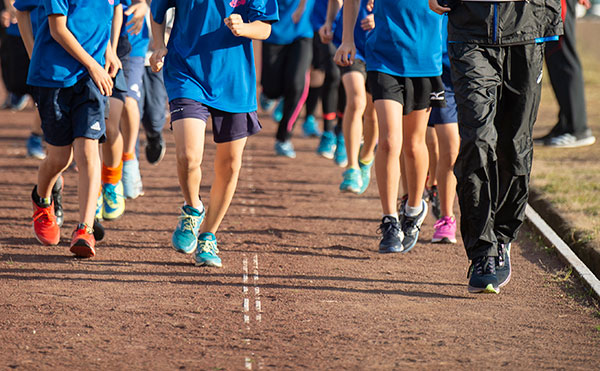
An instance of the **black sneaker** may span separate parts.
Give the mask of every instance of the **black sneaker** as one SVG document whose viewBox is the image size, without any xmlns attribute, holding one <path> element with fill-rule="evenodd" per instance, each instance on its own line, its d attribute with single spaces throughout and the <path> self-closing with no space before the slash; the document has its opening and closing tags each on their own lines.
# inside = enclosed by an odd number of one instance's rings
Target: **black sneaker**
<svg viewBox="0 0 600 371">
<path fill-rule="evenodd" d="M 398 213 L 400 217 L 404 214 L 404 209 L 408 200 L 408 194 L 406 194 L 401 197 L 401 198 L 398 205 Z"/>
<path fill-rule="evenodd" d="M 496 273 L 499 287 L 503 287 L 505 285 L 510 281 L 511 275 L 511 269 L 510 254 L 511 242 L 506 244 L 499 244 L 498 249 L 498 256 L 496 259 Z"/>
<path fill-rule="evenodd" d="M 494 257 L 482 256 L 484 257 L 479 257 L 473 260 L 469 268 L 468 277 L 469 278 L 468 289 L 469 293 L 498 293 L 500 292 L 496 269 L 496 258 Z"/>
<path fill-rule="evenodd" d="M 422 211 L 418 215 L 414 216 L 407 216 L 405 210 L 401 218 L 401 227 L 404 237 L 402 243 L 404 247 L 403 252 L 407 252 L 412 249 L 415 245 L 418 239 L 420 228 L 427 214 L 427 210 L 428 206 L 425 200 L 422 200 Z"/>
<path fill-rule="evenodd" d="M 426 189 L 428 201 L 430 202 L 433 215 L 434 215 L 436 220 L 439 220 L 441 217 L 441 209 L 439 196 L 437 186 L 433 185 L 430 189 Z"/>
<path fill-rule="evenodd" d="M 60 174 L 53 187 L 52 192 L 52 198 L 54 202 L 54 211 L 56 218 L 57 225 L 60 227 L 63 225 L 64 219 L 64 214 L 62 202 L 62 193 L 64 186 L 64 180 L 62 174 Z"/>
<path fill-rule="evenodd" d="M 93 234 L 96 241 L 97 242 L 101 241 L 104 238 L 105 234 L 105 230 L 103 226 L 98 219 L 94 219 L 93 230 Z"/>
<path fill-rule="evenodd" d="M 166 147 L 165 142 L 161 134 L 157 135 L 159 136 L 153 137 L 148 136 L 146 145 L 145 149 L 147 161 L 151 164 L 154 165 L 158 164 L 163 158 L 166 151 Z"/>
<path fill-rule="evenodd" d="M 382 234 L 382 238 L 379 245 L 379 253 L 395 253 L 403 251 L 402 241 L 403 237 L 400 225 L 396 218 L 388 216 L 384 216 L 380 225 L 378 232 Z"/>
</svg>

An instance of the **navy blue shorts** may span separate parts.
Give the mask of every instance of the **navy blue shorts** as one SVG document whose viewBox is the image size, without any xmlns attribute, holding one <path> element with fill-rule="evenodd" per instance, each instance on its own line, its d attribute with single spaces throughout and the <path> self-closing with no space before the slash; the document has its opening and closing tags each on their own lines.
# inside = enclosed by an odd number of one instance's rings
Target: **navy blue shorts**
<svg viewBox="0 0 600 371">
<path fill-rule="evenodd" d="M 117 74 L 113 80 L 113 89 L 111 97 L 119 100 L 124 102 L 127 95 L 127 83 L 124 72 L 121 68 L 117 73 Z M 123 62 L 122 61 L 124 68 L 127 62 Z"/>
<path fill-rule="evenodd" d="M 142 83 L 143 79 L 144 69 L 144 57 L 135 57 L 129 56 L 127 63 L 123 65 L 123 70 L 125 77 L 127 85 L 127 92 L 126 96 L 135 99 L 139 104 L 141 97 Z"/>
<path fill-rule="evenodd" d="M 107 97 L 103 96 L 98 88 L 89 76 L 85 76 L 73 86 L 65 88 L 58 88 L 36 87 L 34 96 L 41 119 L 45 142 L 55 146 L 64 146 L 72 144 L 75 138 L 81 137 L 98 140 L 102 143 L 105 139 L 105 107 L 107 103 Z"/>
<path fill-rule="evenodd" d="M 256 111 L 245 113 L 232 113 L 223 111 L 207 106 L 200 102 L 191 99 L 183 98 L 177 98 L 169 102 L 171 117 L 171 130 L 173 121 L 189 118 L 199 119 L 207 123 L 209 116 L 212 117 L 213 136 L 215 143 L 222 143 L 234 141 L 258 133 L 262 128 L 257 115 Z"/>
<path fill-rule="evenodd" d="M 434 125 L 443 124 L 456 123 L 458 122 L 457 115 L 457 107 L 453 90 L 445 90 L 446 107 L 433 107 L 430 116 L 428 124 L 429 127 L 434 127 Z"/>
</svg>

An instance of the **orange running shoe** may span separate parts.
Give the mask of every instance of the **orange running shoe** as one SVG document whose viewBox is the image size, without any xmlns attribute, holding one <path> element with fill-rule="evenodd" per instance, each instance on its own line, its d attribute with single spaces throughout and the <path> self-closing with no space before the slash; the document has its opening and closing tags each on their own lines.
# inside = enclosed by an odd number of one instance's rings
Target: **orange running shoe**
<svg viewBox="0 0 600 371">
<path fill-rule="evenodd" d="M 90 227 L 83 223 L 80 223 L 76 228 L 73 233 L 71 242 L 70 251 L 78 257 L 86 258 L 90 258 L 95 256 L 95 243 L 96 241 L 93 234 L 93 228 Z"/>
<path fill-rule="evenodd" d="M 53 203 L 46 207 L 39 206 L 32 198 L 33 210 L 33 227 L 35 236 L 38 241 L 44 245 L 57 245 L 60 240 L 60 229 L 57 223 L 55 214 L 54 213 L 54 207 Z M 37 193 L 35 187 L 33 191 Z"/>
</svg>

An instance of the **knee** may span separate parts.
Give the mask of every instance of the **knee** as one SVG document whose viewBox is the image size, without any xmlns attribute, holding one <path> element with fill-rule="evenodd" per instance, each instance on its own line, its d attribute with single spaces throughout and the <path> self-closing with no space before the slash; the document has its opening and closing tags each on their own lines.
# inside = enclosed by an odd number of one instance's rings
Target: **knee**
<svg viewBox="0 0 600 371">
<path fill-rule="evenodd" d="M 242 161 L 241 157 L 229 156 L 222 158 L 215 160 L 215 173 L 219 176 L 227 178 L 231 178 L 236 177 L 239 175 L 241 169 Z"/>
<path fill-rule="evenodd" d="M 46 166 L 52 171 L 50 172 L 58 173 L 64 171 L 69 166 L 70 162 L 70 157 L 65 157 L 59 156 L 61 157 L 53 156 L 48 156 L 46 159 Z"/>
<path fill-rule="evenodd" d="M 402 149 L 401 145 L 399 140 L 395 140 L 392 138 L 385 138 L 381 139 L 381 137 L 378 142 L 378 146 L 377 151 L 381 151 L 381 152 L 400 156 L 399 155 Z"/>
<path fill-rule="evenodd" d="M 183 169 L 188 169 L 186 170 L 197 168 L 201 166 L 202 160 L 202 155 L 183 150 L 181 151 L 177 151 L 177 156 L 176 154 L 178 168 Z"/>
<path fill-rule="evenodd" d="M 346 106 L 345 113 L 346 115 L 351 114 L 349 115 L 356 114 L 361 114 L 365 111 L 366 105 L 366 97 L 362 96 L 356 96 L 356 95 L 350 98 L 347 98 L 346 102 Z"/>
</svg>

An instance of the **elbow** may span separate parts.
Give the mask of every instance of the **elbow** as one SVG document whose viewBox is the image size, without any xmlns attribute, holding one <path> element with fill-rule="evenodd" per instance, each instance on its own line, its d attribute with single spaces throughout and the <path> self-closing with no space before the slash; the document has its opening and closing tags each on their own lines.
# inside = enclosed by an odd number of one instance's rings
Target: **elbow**
<svg viewBox="0 0 600 371">
<path fill-rule="evenodd" d="M 262 36 L 261 40 L 265 40 L 269 38 L 272 29 L 271 24 L 266 24 L 266 26 L 264 30 L 264 32 Z"/>
</svg>

